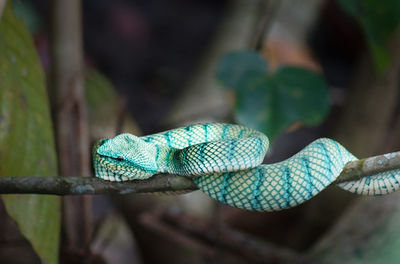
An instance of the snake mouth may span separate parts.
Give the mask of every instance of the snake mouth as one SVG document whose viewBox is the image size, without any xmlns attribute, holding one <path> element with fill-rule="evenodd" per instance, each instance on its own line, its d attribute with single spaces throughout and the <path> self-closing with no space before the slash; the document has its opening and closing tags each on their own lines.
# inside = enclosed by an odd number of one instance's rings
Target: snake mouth
<svg viewBox="0 0 400 264">
<path fill-rule="evenodd" d="M 127 161 L 115 159 L 111 157 L 105 156 L 98 153 L 97 150 L 105 141 L 107 139 L 101 139 L 96 142 L 93 146 L 92 152 L 92 156 L 95 174 L 95 176 L 104 180 L 113 181 L 126 181 L 131 179 L 127 176 L 125 176 L 125 173 L 129 173 L 128 171 L 124 171 L 125 165 L 129 165 L 123 163 Z"/>
<path fill-rule="evenodd" d="M 108 160 L 113 161 L 119 163 L 123 163 L 124 161 L 127 162 L 123 157 L 119 156 L 116 158 L 112 157 L 99 154 L 98 155 L 103 159 L 110 159 Z"/>
<path fill-rule="evenodd" d="M 127 160 L 122 157 L 113 158 L 113 157 L 102 155 L 97 152 L 98 147 L 99 147 L 104 143 L 105 139 L 97 141 L 94 147 L 92 152 L 95 172 L 96 177 L 112 181 L 124 181 L 149 178 L 151 176 L 156 172 L 149 171 L 148 169 L 136 164 L 133 164 Z"/>
</svg>

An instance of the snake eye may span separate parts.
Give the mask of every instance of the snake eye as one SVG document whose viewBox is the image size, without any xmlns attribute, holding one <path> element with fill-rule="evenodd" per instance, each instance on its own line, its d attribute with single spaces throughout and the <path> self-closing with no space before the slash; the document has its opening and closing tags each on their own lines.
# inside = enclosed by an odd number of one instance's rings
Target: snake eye
<svg viewBox="0 0 400 264">
<path fill-rule="evenodd" d="M 125 159 L 123 157 L 119 156 L 116 158 L 118 161 L 123 161 Z"/>
</svg>

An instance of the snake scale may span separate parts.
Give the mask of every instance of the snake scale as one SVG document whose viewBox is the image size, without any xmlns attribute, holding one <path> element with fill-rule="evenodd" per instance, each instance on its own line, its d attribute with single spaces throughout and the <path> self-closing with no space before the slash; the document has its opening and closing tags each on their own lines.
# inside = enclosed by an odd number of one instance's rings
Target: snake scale
<svg viewBox="0 0 400 264">
<path fill-rule="evenodd" d="M 200 190 L 219 201 L 235 207 L 257 211 L 274 211 L 289 208 L 300 204 L 313 197 L 333 182 L 338 176 L 347 162 L 358 159 L 337 142 L 331 139 L 323 138 L 318 139 L 308 145 L 295 155 L 283 161 L 272 164 L 261 164 L 268 149 L 269 143 L 267 136 L 256 130 L 243 126 L 230 124 L 212 123 L 192 125 L 146 136 L 139 137 L 129 134 L 122 134 L 113 138 L 99 141 L 94 148 L 94 165 L 96 176 L 102 179 L 112 181 L 124 181 L 148 178 L 157 173 L 169 173 L 191 177 Z M 366 177 L 359 180 L 338 184 L 339 187 L 356 194 L 371 195 L 382 195 L 390 193 L 400 188 L 400 169 L 390 171 Z"/>
</svg>

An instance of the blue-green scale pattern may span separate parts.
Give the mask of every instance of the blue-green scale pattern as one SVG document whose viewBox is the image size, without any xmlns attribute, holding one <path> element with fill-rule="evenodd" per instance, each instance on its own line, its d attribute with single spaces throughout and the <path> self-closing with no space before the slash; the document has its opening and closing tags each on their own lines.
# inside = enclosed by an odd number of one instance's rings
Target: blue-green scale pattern
<svg viewBox="0 0 400 264">
<path fill-rule="evenodd" d="M 267 137 L 260 132 L 243 126 L 228 124 L 210 123 L 212 124 L 199 124 L 141 137 L 128 134 L 122 134 L 114 138 L 100 141 L 95 145 L 93 154 L 96 176 L 106 180 L 119 181 L 142 179 L 148 178 L 157 173 L 169 173 L 183 175 L 193 178 L 200 190 L 223 203 L 240 208 L 257 211 L 273 211 L 293 207 L 315 196 L 333 182 L 338 176 L 347 162 L 357 159 L 341 145 L 333 140 L 325 138 L 318 139 L 290 158 L 281 162 L 270 164 L 261 164 L 267 151 L 269 143 Z M 389 172 L 381 173 L 350 182 L 339 184 L 341 188 L 357 194 L 379 195 L 390 193 L 400 188 L 400 170 L 394 170 Z"/>
</svg>

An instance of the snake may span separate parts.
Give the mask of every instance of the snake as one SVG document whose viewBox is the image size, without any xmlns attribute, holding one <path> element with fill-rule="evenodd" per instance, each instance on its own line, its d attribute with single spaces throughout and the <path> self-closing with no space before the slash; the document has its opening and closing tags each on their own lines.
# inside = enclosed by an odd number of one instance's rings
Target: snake
<svg viewBox="0 0 400 264">
<path fill-rule="evenodd" d="M 190 177 L 202 192 L 223 203 L 235 207 L 255 211 L 276 211 L 293 207 L 305 202 L 319 193 L 336 180 L 347 163 L 358 159 L 345 148 L 333 139 L 325 138 L 320 138 L 314 141 L 286 160 L 271 164 L 262 164 L 269 147 L 269 138 L 264 134 L 256 130 L 242 125 L 219 123 L 201 123 L 140 137 L 127 133 L 120 134 L 113 138 L 100 140 L 96 143 L 93 149 L 93 163 L 96 177 L 110 181 L 125 181 L 146 179 L 156 174 L 166 173 Z M 384 195 L 395 191 L 400 188 L 400 169 L 396 169 L 360 178 L 362 179 L 336 184 L 341 188 L 354 194 L 367 195 Z"/>
</svg>

